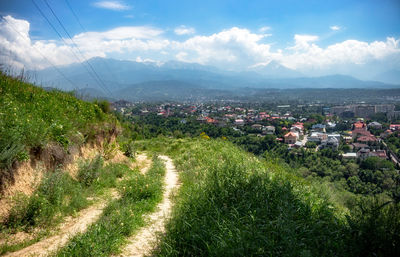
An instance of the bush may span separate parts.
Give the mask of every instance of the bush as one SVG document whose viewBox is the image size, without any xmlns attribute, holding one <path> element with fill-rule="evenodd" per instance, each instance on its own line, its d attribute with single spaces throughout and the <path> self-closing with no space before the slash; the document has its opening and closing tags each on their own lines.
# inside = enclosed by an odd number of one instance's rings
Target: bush
<svg viewBox="0 0 400 257">
<path fill-rule="evenodd" d="M 100 176 L 101 171 L 104 162 L 102 157 L 98 154 L 93 160 L 83 163 L 78 172 L 78 179 L 81 184 L 87 187 L 91 186 L 95 180 L 96 181 Z"/>
</svg>

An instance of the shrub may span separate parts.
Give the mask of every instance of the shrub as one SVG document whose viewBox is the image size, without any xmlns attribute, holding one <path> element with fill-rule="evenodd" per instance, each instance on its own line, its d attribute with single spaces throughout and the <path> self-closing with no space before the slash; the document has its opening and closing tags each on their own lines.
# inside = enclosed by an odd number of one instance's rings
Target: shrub
<svg viewBox="0 0 400 257">
<path fill-rule="evenodd" d="M 98 154 L 93 160 L 83 163 L 78 172 L 78 179 L 81 184 L 87 187 L 88 187 L 93 184 L 93 182 L 97 180 L 100 176 L 101 171 L 104 162 L 102 157 Z"/>
</svg>

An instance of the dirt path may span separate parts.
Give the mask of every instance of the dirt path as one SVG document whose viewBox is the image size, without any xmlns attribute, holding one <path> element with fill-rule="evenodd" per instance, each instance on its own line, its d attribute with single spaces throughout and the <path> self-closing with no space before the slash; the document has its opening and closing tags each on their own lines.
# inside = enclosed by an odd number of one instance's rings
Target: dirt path
<svg viewBox="0 0 400 257">
<path fill-rule="evenodd" d="M 77 217 L 73 218 L 69 217 L 61 226 L 58 234 L 47 238 L 27 247 L 15 252 L 7 253 L 9 254 L 3 255 L 6 257 L 23 256 L 46 256 L 60 248 L 64 246 L 68 243 L 69 239 L 79 233 L 84 233 L 88 227 L 99 219 L 105 207 L 107 206 L 108 202 L 107 200 L 101 200 L 101 201 L 81 211 Z M 141 154 L 137 164 L 141 171 L 143 173 L 147 172 L 151 163 L 151 159 L 150 161 L 145 154 Z M 111 191 L 112 199 L 116 199 L 120 197 L 115 189 Z"/>
<path fill-rule="evenodd" d="M 148 158 L 148 157 L 145 153 L 141 153 L 136 156 L 136 164 L 135 162 L 136 167 L 138 167 L 142 174 L 146 174 L 150 167 L 152 163 L 152 160 Z"/>
<path fill-rule="evenodd" d="M 157 234 L 163 233 L 165 230 L 165 224 L 171 213 L 172 205 L 170 198 L 171 192 L 179 187 L 178 180 L 178 175 L 172 161 L 169 157 L 165 156 L 159 156 L 159 158 L 165 161 L 166 168 L 165 181 L 165 189 L 163 194 L 163 198 L 162 202 L 157 205 L 157 211 L 148 216 L 148 224 L 151 224 L 145 227 L 138 231 L 139 232 L 129 239 L 129 244 L 125 248 L 120 256 L 145 256 L 150 254 L 157 241 Z"/>
<path fill-rule="evenodd" d="M 15 252 L 9 253 L 4 256 L 10 257 L 13 256 L 45 256 L 63 246 L 67 243 L 70 238 L 77 234 L 85 231 L 89 225 L 96 221 L 99 218 L 107 204 L 107 201 L 103 200 L 103 201 L 81 211 L 77 217 L 71 218 L 61 226 L 60 230 L 60 234 L 55 235 L 38 242 L 32 245 Z M 118 196 L 117 192 L 113 190 L 112 194 L 113 198 L 117 198 Z"/>
</svg>

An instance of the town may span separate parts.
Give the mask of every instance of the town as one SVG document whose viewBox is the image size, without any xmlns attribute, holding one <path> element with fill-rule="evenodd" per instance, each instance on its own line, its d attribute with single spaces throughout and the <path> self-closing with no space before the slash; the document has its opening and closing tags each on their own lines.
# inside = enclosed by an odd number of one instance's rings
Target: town
<svg viewBox="0 0 400 257">
<path fill-rule="evenodd" d="M 342 158 L 363 160 L 369 157 L 377 157 L 390 160 L 398 167 L 399 161 L 397 154 L 397 147 L 393 143 L 392 138 L 397 138 L 400 130 L 400 123 L 395 123 L 400 116 L 400 111 L 395 110 L 395 104 L 369 105 L 365 104 L 336 106 L 325 106 L 320 104 L 298 105 L 294 106 L 288 105 L 278 105 L 269 109 L 264 108 L 261 104 L 227 104 L 218 102 L 206 104 L 175 103 L 147 104 L 136 104 L 122 100 L 112 103 L 112 108 L 134 122 L 138 122 L 142 118 L 151 115 L 166 119 L 171 117 L 180 118 L 178 123 L 187 124 L 190 120 L 197 123 L 222 128 L 226 128 L 241 135 L 262 138 L 266 136 L 274 136 L 276 141 L 287 146 L 287 150 L 303 148 L 315 151 L 326 149 L 334 151 L 339 151 Z"/>
</svg>

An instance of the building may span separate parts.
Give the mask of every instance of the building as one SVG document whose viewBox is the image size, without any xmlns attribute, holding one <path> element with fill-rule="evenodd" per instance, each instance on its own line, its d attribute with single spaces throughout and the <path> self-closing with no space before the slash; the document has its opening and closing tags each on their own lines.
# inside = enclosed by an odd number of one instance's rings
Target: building
<svg viewBox="0 0 400 257">
<path fill-rule="evenodd" d="M 387 155 L 385 150 L 377 150 L 369 153 L 369 157 L 378 157 L 383 159 L 387 159 Z"/>
<path fill-rule="evenodd" d="M 381 124 L 378 122 L 375 121 L 368 124 L 369 129 L 370 128 L 375 129 L 382 129 L 382 124 Z"/>
<path fill-rule="evenodd" d="M 251 126 L 253 129 L 260 131 L 262 130 L 263 126 L 259 124 L 255 124 Z"/>
<path fill-rule="evenodd" d="M 275 134 L 275 127 L 273 126 L 267 126 L 263 128 L 263 133 L 268 134 Z"/>
<path fill-rule="evenodd" d="M 312 130 L 322 132 L 326 132 L 326 125 L 322 124 L 314 124 L 316 125 L 312 125 Z"/>
<path fill-rule="evenodd" d="M 319 144 L 323 141 L 328 139 L 328 138 L 327 134 L 320 132 L 312 132 L 310 136 L 307 138 L 309 142 L 314 142 L 318 144 Z"/>
<path fill-rule="evenodd" d="M 298 133 L 294 132 L 290 132 L 284 135 L 284 137 L 285 143 L 290 144 L 295 144 L 298 139 L 299 138 Z"/>
<path fill-rule="evenodd" d="M 354 111 L 356 117 L 361 117 L 363 118 L 370 117 L 375 114 L 375 106 L 363 105 L 358 105 L 360 106 L 356 106 L 355 111 L 355 113 Z"/>
<path fill-rule="evenodd" d="M 357 157 L 363 160 L 369 157 L 370 149 L 363 148 L 361 149 L 357 152 Z"/>
<path fill-rule="evenodd" d="M 335 137 L 331 137 L 326 140 L 322 141 L 321 146 L 320 144 L 320 149 L 330 149 L 334 151 L 337 151 L 339 146 L 339 142 Z"/>
<path fill-rule="evenodd" d="M 390 130 L 395 131 L 396 131 L 400 130 L 400 124 L 391 124 L 390 126 Z"/>
<path fill-rule="evenodd" d="M 356 159 L 357 157 L 357 153 L 351 152 L 350 153 L 346 153 L 342 154 L 342 157 L 345 159 Z"/>
<path fill-rule="evenodd" d="M 328 139 L 333 137 L 337 139 L 338 143 L 339 141 L 340 143 L 341 135 L 336 133 L 334 134 L 329 134 L 327 135 Z"/>
<path fill-rule="evenodd" d="M 235 121 L 235 125 L 239 126 L 243 126 L 245 123 L 243 119 L 236 119 Z"/>
<path fill-rule="evenodd" d="M 391 104 L 386 104 L 382 105 L 375 105 L 375 113 L 389 113 L 394 112 L 395 108 L 395 105 Z"/>
</svg>

